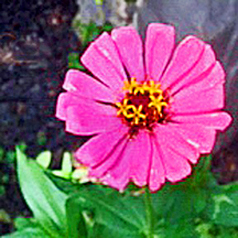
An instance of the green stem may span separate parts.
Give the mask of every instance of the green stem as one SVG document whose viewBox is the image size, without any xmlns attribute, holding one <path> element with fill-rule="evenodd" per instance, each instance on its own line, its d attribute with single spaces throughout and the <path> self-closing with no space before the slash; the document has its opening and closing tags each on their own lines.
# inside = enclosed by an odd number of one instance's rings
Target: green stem
<svg viewBox="0 0 238 238">
<path fill-rule="evenodd" d="M 144 195 L 145 201 L 145 207 L 147 223 L 148 233 L 146 234 L 147 238 L 153 238 L 154 228 L 153 214 L 153 210 L 152 203 L 151 194 L 148 188 L 146 188 L 145 191 L 145 197 Z"/>
</svg>

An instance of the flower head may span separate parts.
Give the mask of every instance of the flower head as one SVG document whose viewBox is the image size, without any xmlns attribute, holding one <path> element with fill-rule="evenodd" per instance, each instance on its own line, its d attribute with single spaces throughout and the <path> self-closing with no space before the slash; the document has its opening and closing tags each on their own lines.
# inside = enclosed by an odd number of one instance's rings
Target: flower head
<svg viewBox="0 0 238 238">
<path fill-rule="evenodd" d="M 95 135 L 75 152 L 75 157 L 79 162 L 89 167 L 90 176 L 97 178 L 111 186 L 123 191 L 130 180 L 139 186 L 148 185 L 151 191 L 157 191 L 166 180 L 173 182 L 179 181 L 191 173 L 191 164 L 195 164 L 201 154 L 211 152 L 215 142 L 216 130 L 224 130 L 232 122 L 229 114 L 220 110 L 224 107 L 224 90 L 225 74 L 221 65 L 216 59 L 213 51 L 209 45 L 194 36 L 188 36 L 175 47 L 175 29 L 171 26 L 152 22 L 147 29 L 144 47 L 141 39 L 134 27 L 121 27 L 113 30 L 111 34 L 104 33 L 91 44 L 81 58 L 82 63 L 95 76 L 93 77 L 76 70 L 68 70 L 63 87 L 67 92 L 60 94 L 57 104 L 56 116 L 66 122 L 66 130 L 77 135 Z"/>
</svg>

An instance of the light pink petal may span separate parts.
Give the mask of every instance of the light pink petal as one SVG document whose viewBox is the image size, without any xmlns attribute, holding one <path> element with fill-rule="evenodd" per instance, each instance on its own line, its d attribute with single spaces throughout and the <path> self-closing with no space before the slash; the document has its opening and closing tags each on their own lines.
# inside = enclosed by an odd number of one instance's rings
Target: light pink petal
<svg viewBox="0 0 238 238">
<path fill-rule="evenodd" d="M 128 130 L 127 126 L 122 125 L 117 128 L 118 129 L 111 131 L 106 132 L 108 133 L 103 133 L 93 137 L 77 150 L 75 154 L 74 154 L 76 159 L 81 163 L 92 168 L 96 166 L 99 166 L 105 160 L 110 160 L 110 157 L 119 146 L 121 144 L 126 140 L 125 136 L 126 137 Z"/>
<path fill-rule="evenodd" d="M 144 79 L 144 75 L 143 54 L 143 48 L 142 41 L 140 37 L 135 28 L 128 26 L 126 27 L 121 27 L 113 30 L 112 33 L 112 38 L 115 42 L 117 46 L 122 62 L 126 68 L 129 73 L 131 77 L 135 77 L 137 81 L 143 81 Z"/>
<path fill-rule="evenodd" d="M 110 89 L 103 84 L 101 83 L 97 80 L 82 72 L 78 70 L 72 69 L 71 69 L 66 73 L 65 80 L 63 86 L 64 89 L 70 92 L 79 96 L 96 100 L 110 102 L 114 102 L 116 97 L 115 97 Z"/>
<path fill-rule="evenodd" d="M 92 101 L 92 103 L 88 104 L 82 104 L 75 106 L 71 106 L 67 108 L 66 131 L 78 135 L 92 135 L 98 133 L 106 132 L 114 129 L 118 127 L 122 123 L 120 118 L 116 117 L 116 109 L 108 105 L 103 105 Z"/>
<path fill-rule="evenodd" d="M 175 39 L 175 31 L 173 26 L 169 26 L 164 24 L 156 23 L 152 23 L 148 25 L 146 34 L 145 47 L 145 53 L 146 73 L 149 79 L 151 79 L 156 81 L 160 81 L 160 78 L 165 68 L 172 53 L 173 47 L 174 49 Z"/>
<path fill-rule="evenodd" d="M 56 117 L 60 119 L 65 121 L 67 118 L 67 109 L 69 106 L 73 106 L 78 105 L 81 99 L 80 98 L 69 93 L 62 93 L 58 96 L 56 106 Z"/>
<path fill-rule="evenodd" d="M 152 157 L 151 166 L 149 173 L 149 189 L 153 192 L 158 190 L 165 181 L 165 173 L 164 166 L 162 162 L 162 158 L 160 153 L 158 149 L 157 143 L 159 142 L 155 141 L 154 137 L 152 137 L 152 149 L 153 153 Z"/>
<path fill-rule="evenodd" d="M 187 91 L 187 94 L 178 93 L 178 94 L 174 96 L 173 100 L 171 103 L 171 111 L 175 113 L 175 114 L 190 113 L 198 113 L 207 112 L 219 109 L 222 109 L 224 106 L 224 88 L 222 84 L 218 84 L 212 88 L 203 90 L 197 88 L 197 92 L 195 92 L 195 89 L 190 91 Z"/>
<path fill-rule="evenodd" d="M 216 63 L 216 60 L 214 52 L 211 47 L 211 46 L 206 44 L 204 50 L 200 59 L 197 64 L 193 67 L 189 74 L 187 74 L 179 80 L 175 80 L 177 81 L 173 82 L 173 86 L 170 89 L 170 93 L 173 94 L 177 91 L 182 89 L 183 88 L 187 87 L 192 84 L 192 85 L 197 83 L 200 82 L 204 82 L 204 80 L 211 72 L 212 67 L 214 67 Z M 218 78 L 212 78 L 209 82 L 208 84 L 211 84 L 218 80 L 216 79 Z M 220 80 L 220 75 L 219 78 Z"/>
<path fill-rule="evenodd" d="M 174 150 L 174 146 L 172 145 L 173 141 L 176 138 L 171 138 L 171 133 L 165 133 L 170 131 L 170 130 L 163 125 L 158 125 L 156 129 L 156 132 L 155 137 L 157 137 L 157 145 L 159 152 L 161 156 L 162 163 L 165 171 L 165 175 L 168 180 L 172 182 L 175 182 L 180 180 L 184 178 L 190 174 L 191 172 L 191 165 L 189 164 L 187 155 L 184 155 L 177 152 L 179 151 Z M 188 150 L 184 145 L 182 149 L 187 150 Z M 180 144 L 183 145 L 183 143 Z"/>
<path fill-rule="evenodd" d="M 232 120 L 231 116 L 228 113 L 224 112 L 216 112 L 212 113 L 208 113 L 199 115 L 192 115 L 176 116 L 176 115 L 171 118 L 174 121 L 180 123 L 194 125 L 203 126 L 207 128 L 219 130 L 223 131 L 224 130 L 229 126 Z"/>
<path fill-rule="evenodd" d="M 127 78 L 119 56 L 115 44 L 111 38 L 105 31 L 102 35 L 101 35 L 90 45 L 81 58 L 81 60 L 84 65 L 88 69 L 97 77 L 114 91 L 120 90 L 123 86 L 123 83 Z"/>
<path fill-rule="evenodd" d="M 162 89 L 165 89 L 169 87 L 172 87 L 173 84 L 178 82 L 191 73 L 194 68 L 196 65 L 201 59 L 204 50 L 205 44 L 204 42 L 193 36 L 188 36 L 182 41 L 180 43 L 175 50 L 172 58 L 166 70 L 161 79 L 161 85 Z"/>
</svg>

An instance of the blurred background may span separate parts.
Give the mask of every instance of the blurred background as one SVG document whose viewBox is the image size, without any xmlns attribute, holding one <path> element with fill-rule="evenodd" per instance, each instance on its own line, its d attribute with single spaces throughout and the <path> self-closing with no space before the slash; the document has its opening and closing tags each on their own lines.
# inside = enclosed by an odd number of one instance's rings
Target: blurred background
<svg viewBox="0 0 238 238">
<path fill-rule="evenodd" d="M 2 234 L 7 233 L 13 230 L 12 219 L 17 216 L 29 216 L 30 212 L 27 208 L 20 193 L 15 173 L 15 145 L 20 145 L 32 157 L 47 149 L 53 152 L 53 167 L 57 167 L 64 151 L 73 151 L 81 145 L 87 138 L 77 137 L 64 132 L 64 123 L 54 118 L 56 98 L 61 91 L 65 73 L 70 68 L 84 69 L 79 61 L 80 56 L 90 42 L 103 31 L 110 31 L 114 26 L 131 25 L 135 26 L 144 38 L 145 28 L 149 22 L 159 22 L 173 24 L 176 28 L 178 42 L 188 34 L 196 35 L 213 46 L 219 59 L 222 63 L 227 73 L 226 90 L 226 110 L 232 114 L 234 120 L 232 126 L 225 132 L 218 135 L 217 142 L 213 152 L 213 162 L 212 169 L 216 176 L 219 183 L 225 184 L 238 179 L 238 109 L 238 0 L 232 0 L 95 0 L 14 0 L 10 1 L 2 0 L 0 8 L 0 143 L 0 229 Z"/>
</svg>

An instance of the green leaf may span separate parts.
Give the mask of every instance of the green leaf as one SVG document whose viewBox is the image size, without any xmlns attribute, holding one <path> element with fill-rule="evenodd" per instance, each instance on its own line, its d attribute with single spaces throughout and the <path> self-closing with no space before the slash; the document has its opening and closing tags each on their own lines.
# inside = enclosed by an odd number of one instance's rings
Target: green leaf
<svg viewBox="0 0 238 238">
<path fill-rule="evenodd" d="M 207 191 L 208 190 L 202 189 L 198 189 L 194 191 L 194 193 L 192 197 L 193 201 L 193 206 L 195 209 L 196 213 L 200 213 L 201 212 L 205 209 L 206 205 L 207 202 L 209 197 L 208 198 Z"/>
<path fill-rule="evenodd" d="M 0 162 L 3 162 L 4 160 L 4 153 L 5 153 L 3 148 L 1 146 L 0 148 Z"/>
<path fill-rule="evenodd" d="M 63 171 L 61 170 L 53 170 L 52 173 L 56 176 L 63 178 L 65 178 L 65 175 Z M 67 177 L 67 176 L 66 175 L 66 177 Z"/>
<path fill-rule="evenodd" d="M 85 190 L 72 196 L 71 201 L 75 200 L 75 204 L 78 204 L 78 211 L 83 210 L 83 209 L 92 212 L 95 214 L 94 219 L 97 225 L 93 226 L 93 234 L 89 234 L 89 237 L 99 237 L 95 236 L 96 228 L 99 224 L 102 228 L 100 237 L 111 237 L 119 238 L 125 237 L 136 238 L 143 237 L 146 230 L 146 225 L 144 209 L 144 205 L 141 197 L 133 197 L 123 196 L 118 193 L 114 191 L 106 195 L 105 192 L 93 190 Z"/>
<path fill-rule="evenodd" d="M 18 217 L 14 219 L 14 225 L 17 230 L 20 231 L 30 227 L 32 228 L 35 227 L 39 227 L 39 225 L 36 220 L 35 218 L 28 218 Z"/>
<path fill-rule="evenodd" d="M 47 168 L 48 168 L 51 162 L 52 154 L 50 151 L 43 151 L 45 152 L 41 152 L 36 158 L 37 163 L 41 165 L 42 167 L 46 169 Z"/>
<path fill-rule="evenodd" d="M 196 230 L 199 234 L 201 238 L 211 238 L 215 237 L 211 234 L 212 227 L 213 229 L 213 225 L 208 223 L 203 223 L 199 224 L 196 228 Z"/>
<path fill-rule="evenodd" d="M 19 217 L 19 218 L 14 219 L 14 224 L 17 230 L 17 231 L 8 235 L 2 237 L 11 238 L 31 238 L 50 237 L 52 237 L 47 234 L 37 222 L 34 218 L 23 218 Z"/>
<path fill-rule="evenodd" d="M 238 226 L 238 191 L 235 192 L 225 193 L 214 194 L 212 197 L 212 201 L 210 203 L 210 210 L 209 208 L 211 218 L 214 223 L 220 225 L 222 225 L 230 227 L 234 226 Z"/>
<path fill-rule="evenodd" d="M 75 199 L 71 197 L 71 198 L 68 199 L 66 203 L 66 210 L 69 236 L 71 238 L 78 238 L 78 237 L 82 238 L 86 238 L 87 236 L 87 230 L 84 218 L 83 217 L 83 213 L 82 215 L 83 210 L 81 206 L 81 204 L 78 199 Z"/>
<path fill-rule="evenodd" d="M 228 183 L 230 184 L 220 186 L 223 191 L 226 192 L 234 192 L 238 191 L 238 181 L 234 181 L 236 182 Z"/>
<path fill-rule="evenodd" d="M 38 145 L 42 146 L 45 145 L 46 145 L 47 141 L 47 137 L 44 131 L 39 131 L 37 134 L 37 141 Z"/>
<path fill-rule="evenodd" d="M 194 220 L 202 215 L 206 211 L 207 205 L 210 202 L 212 193 L 219 190 L 218 185 L 214 182 L 214 178 L 210 172 L 210 168 L 211 156 L 200 158 L 199 163 L 195 167 L 191 176 L 190 176 L 183 181 L 179 182 L 176 184 L 171 184 L 167 183 L 162 189 L 155 194 L 153 194 L 154 205 L 154 209 L 158 218 L 164 219 L 166 224 L 178 223 L 182 220 Z"/>
<path fill-rule="evenodd" d="M 51 236 L 49 234 L 45 233 L 45 231 L 38 227 L 32 228 L 33 227 L 29 227 L 21 231 L 14 232 L 8 235 L 0 236 L 3 238 L 50 238 Z"/>
<path fill-rule="evenodd" d="M 0 222 L 7 223 L 11 223 L 11 219 L 9 215 L 4 209 L 0 209 Z"/>
<path fill-rule="evenodd" d="M 54 183 L 57 188 L 67 194 L 70 194 L 78 192 L 81 188 L 81 186 L 82 185 L 73 183 L 69 180 L 67 180 L 61 177 L 62 174 L 60 173 L 60 176 L 54 175 L 54 171 L 51 172 L 47 171 L 46 170 L 47 175 L 50 179 Z M 55 170 L 59 172 L 56 173 L 59 174 L 57 173 L 62 171 Z"/>
<path fill-rule="evenodd" d="M 196 238 L 200 237 L 198 232 L 195 230 L 195 226 L 193 220 L 189 219 L 182 219 L 175 223 L 176 224 L 168 223 L 166 225 L 164 231 L 165 238 Z"/>
<path fill-rule="evenodd" d="M 62 171 L 65 173 L 70 174 L 72 171 L 72 161 L 71 154 L 69 152 L 65 152 L 63 155 L 62 164 Z"/>
<path fill-rule="evenodd" d="M 25 200 L 32 211 L 34 215 L 34 217 L 44 230 L 46 232 L 52 237 L 64 237 L 67 233 L 65 205 L 67 197 L 64 193 L 60 191 L 46 175 L 43 170 L 36 162 L 32 160 L 28 160 L 25 155 L 24 155 L 17 146 L 16 150 L 17 156 L 17 172 L 20 185 Z"/>
<path fill-rule="evenodd" d="M 11 164 L 15 162 L 16 154 L 15 156 L 15 151 L 8 151 L 5 156 L 5 159 L 7 163 Z"/>
<path fill-rule="evenodd" d="M 78 69 L 81 70 L 85 71 L 85 68 L 80 64 L 79 59 L 79 53 L 75 52 L 72 52 L 68 54 L 68 68 Z"/>
</svg>

